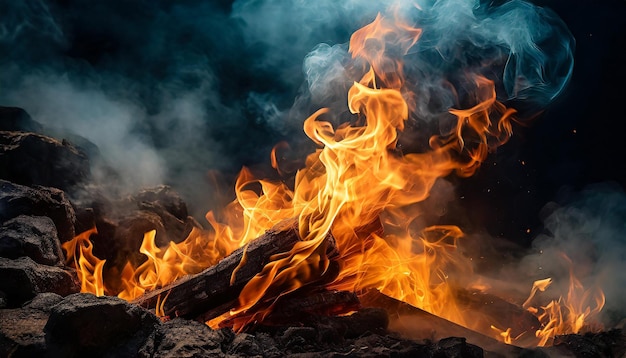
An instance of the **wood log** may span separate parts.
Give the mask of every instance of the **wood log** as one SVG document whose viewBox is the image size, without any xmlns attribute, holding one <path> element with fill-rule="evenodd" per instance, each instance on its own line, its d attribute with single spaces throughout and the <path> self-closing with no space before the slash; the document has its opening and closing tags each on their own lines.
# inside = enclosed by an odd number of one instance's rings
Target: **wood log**
<svg viewBox="0 0 626 358">
<path fill-rule="evenodd" d="M 345 291 L 329 291 L 316 284 L 314 289 L 299 291 L 296 293 L 283 296 L 277 300 L 272 311 L 263 320 L 262 324 L 265 326 L 273 326 L 303 324 L 313 320 L 317 317 L 322 316 L 330 316 L 341 315 L 356 311 L 360 308 L 360 303 L 356 293 Z M 221 322 L 220 327 L 230 327 L 235 320 L 241 320 L 246 321 L 251 315 L 251 313 L 244 312 L 231 317 Z"/>
<path fill-rule="evenodd" d="M 252 241 L 247 245 L 234 251 L 213 266 L 197 274 L 186 276 L 162 288 L 150 291 L 132 302 L 146 308 L 155 308 L 159 302 L 163 302 L 162 311 L 166 316 L 175 317 L 196 318 L 207 320 L 215 317 L 233 308 L 242 289 L 251 278 L 262 271 L 263 267 L 270 261 L 273 255 L 288 252 L 300 239 L 298 232 L 297 223 L 294 219 L 282 222 Z M 333 236 L 329 233 L 326 238 L 327 242 L 327 255 L 336 257 L 336 245 Z"/>
<path fill-rule="evenodd" d="M 389 315 L 389 330 L 396 332 L 407 338 L 416 340 L 435 341 L 450 337 L 464 337 L 468 343 L 480 346 L 488 352 L 495 353 L 508 357 L 520 356 L 521 348 L 511 345 L 505 344 L 497 340 L 437 316 L 406 303 L 387 296 L 374 289 L 359 293 L 359 297 L 362 307 L 374 307 L 384 309 Z M 485 354 L 485 356 L 493 356 L 491 355 Z"/>
<path fill-rule="evenodd" d="M 474 329 L 481 331 L 488 331 L 492 325 L 502 330 L 510 328 L 512 337 L 517 337 L 523 334 L 533 336 L 534 332 L 542 326 L 537 317 L 519 305 L 512 303 L 492 294 L 475 290 L 469 290 L 461 288 L 454 289 L 457 303 L 464 313 L 472 322 Z"/>
</svg>

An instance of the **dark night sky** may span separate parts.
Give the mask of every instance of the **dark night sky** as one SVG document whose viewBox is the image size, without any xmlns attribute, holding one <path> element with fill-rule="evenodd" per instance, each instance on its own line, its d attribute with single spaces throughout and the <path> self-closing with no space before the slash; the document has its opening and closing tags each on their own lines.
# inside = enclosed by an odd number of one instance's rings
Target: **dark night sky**
<svg viewBox="0 0 626 358">
<path fill-rule="evenodd" d="M 471 202 L 466 205 L 474 210 L 475 220 L 487 222 L 491 235 L 519 238 L 522 242 L 533 238 L 541 225 L 539 211 L 549 201 L 567 202 L 573 194 L 591 185 L 602 183 L 612 183 L 622 188 L 626 188 L 626 116 L 620 105 L 626 95 L 624 84 L 626 80 L 626 23 L 623 19 L 626 14 L 626 1 L 539 1 L 535 3 L 552 8 L 565 21 L 576 40 L 575 63 L 571 83 L 557 101 L 548 106 L 530 127 L 521 129 L 509 144 L 501 147 L 491 159 L 497 165 L 485 165 L 477 176 L 460 185 Z M 528 227 L 532 229 L 530 233 L 525 232 Z"/>
</svg>

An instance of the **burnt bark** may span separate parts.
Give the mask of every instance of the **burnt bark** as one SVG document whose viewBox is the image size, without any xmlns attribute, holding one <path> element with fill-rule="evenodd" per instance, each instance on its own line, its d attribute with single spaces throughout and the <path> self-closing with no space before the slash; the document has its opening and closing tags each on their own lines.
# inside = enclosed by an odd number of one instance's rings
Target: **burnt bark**
<svg viewBox="0 0 626 358">
<path fill-rule="evenodd" d="M 495 295 L 475 290 L 469 290 L 458 288 L 455 291 L 455 296 L 459 305 L 473 321 L 474 328 L 481 331 L 488 331 L 492 325 L 503 330 L 511 328 L 511 336 L 516 337 L 526 332 L 534 332 L 541 327 L 539 320 L 532 314 L 519 305 L 507 301 Z"/>
<path fill-rule="evenodd" d="M 201 317 L 206 320 L 216 317 L 234 307 L 241 291 L 248 281 L 260 272 L 274 254 L 288 252 L 300 239 L 295 221 L 286 221 L 279 224 L 251 242 L 246 246 L 234 251 L 215 265 L 197 274 L 184 277 L 163 288 L 148 292 L 134 301 L 138 305 L 149 308 L 155 307 L 158 301 L 165 299 L 163 310 L 166 316 L 179 316 L 189 318 Z M 327 237 L 328 244 L 327 253 L 334 253 L 335 248 L 334 240 L 329 233 Z M 246 257 L 242 264 L 244 253 Z M 231 281 L 234 272 L 234 277 Z"/>
</svg>

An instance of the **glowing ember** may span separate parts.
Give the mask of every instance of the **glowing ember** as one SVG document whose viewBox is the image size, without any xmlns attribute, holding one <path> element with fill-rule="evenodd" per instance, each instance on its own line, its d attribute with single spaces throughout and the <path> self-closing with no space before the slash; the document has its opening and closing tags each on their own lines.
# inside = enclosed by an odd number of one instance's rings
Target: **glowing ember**
<svg viewBox="0 0 626 358">
<path fill-rule="evenodd" d="M 155 246 L 155 231 L 146 233 L 140 250 L 148 259 L 137 267 L 128 262 L 120 274 L 121 280 L 116 286 L 104 286 L 102 278 L 103 262 L 92 255 L 89 237 L 94 231 L 85 232 L 64 245 L 70 263 L 80 272 L 83 292 L 115 294 L 130 301 L 149 290 L 163 286 L 184 275 L 196 273 L 210 266 L 235 249 L 241 247 L 284 219 L 297 218 L 301 240 L 290 252 L 275 256 L 258 275 L 248 282 L 240 294 L 238 304 L 225 314 L 208 323 L 215 328 L 227 319 L 238 330 L 267 316 L 277 299 L 323 277 L 330 263 L 325 254 L 324 239 L 329 231 L 335 237 L 340 255 L 340 272 L 336 279 L 325 284 L 327 288 L 359 292 L 371 288 L 459 324 L 472 328 L 456 301 L 452 287 L 470 287 L 473 279 L 471 262 L 457 250 L 457 243 L 465 234 L 456 226 L 417 227 L 414 222 L 422 213 L 417 204 L 425 200 L 438 180 L 452 173 L 465 177 L 474 174 L 489 152 L 511 137 L 515 111 L 498 102 L 494 82 L 479 74 L 468 74 L 464 86 L 471 91 L 466 108 L 450 108 L 449 113 L 456 123 L 448 133 L 430 137 L 430 151 L 404 154 L 397 148 L 398 137 L 411 113 L 415 94 L 405 84 L 403 59 L 420 38 L 423 31 L 397 17 L 391 19 L 379 14 L 374 21 L 354 33 L 350 41 L 350 50 L 355 66 L 363 65 L 362 76 L 348 91 L 348 108 L 354 116 L 352 123 L 345 123 L 335 128 L 326 117 L 331 110 L 322 108 L 304 121 L 304 132 L 320 148 L 306 158 L 306 166 L 297 172 L 293 189 L 282 183 L 256 178 L 244 167 L 235 184 L 236 200 L 216 215 L 209 211 L 207 219 L 213 229 L 209 231 L 194 230 L 185 241 L 162 248 Z M 535 309 L 531 302 L 538 291 L 545 291 L 551 279 L 535 282 L 531 295 L 523 307 L 536 314 L 544 327 L 536 333 L 536 344 L 543 345 L 556 334 L 579 332 L 590 318 L 602 308 L 603 296 L 598 293 L 595 308 L 591 309 L 587 302 L 592 293 L 585 291 L 572 274 L 570 290 L 566 298 Z M 514 343 L 518 337 L 511 337 L 511 328 L 492 326 L 492 331 L 481 333 L 496 337 L 507 343 Z M 276 153 L 277 147 L 272 153 L 272 166 L 280 171 Z M 162 300 L 156 310 L 162 313 Z M 238 319 L 240 313 L 246 313 L 245 319 Z M 282 142 L 279 149 L 284 150 L 287 146 Z"/>
</svg>

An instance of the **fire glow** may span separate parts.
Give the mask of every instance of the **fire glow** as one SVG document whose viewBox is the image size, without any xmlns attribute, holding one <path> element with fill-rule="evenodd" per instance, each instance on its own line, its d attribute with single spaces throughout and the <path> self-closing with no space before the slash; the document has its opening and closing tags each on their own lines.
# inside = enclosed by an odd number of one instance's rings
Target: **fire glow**
<svg viewBox="0 0 626 358">
<path fill-rule="evenodd" d="M 481 74 L 467 72 L 465 85 L 470 105 L 459 108 L 449 108 L 449 114 L 456 124 L 446 133 L 430 136 L 428 152 L 404 153 L 397 146 L 399 134 L 415 111 L 414 94 L 406 83 L 403 60 L 420 39 L 422 31 L 397 15 L 388 17 L 379 14 L 373 22 L 356 31 L 350 39 L 351 65 L 362 72 L 348 91 L 348 109 L 354 115 L 351 122 L 333 126 L 329 108 L 320 109 L 304 121 L 304 132 L 319 148 L 306 158 L 306 165 L 296 173 L 293 189 L 280 180 L 276 182 L 257 178 L 244 167 L 235 184 L 236 199 L 218 213 L 209 212 L 206 216 L 211 230 L 194 229 L 185 241 L 162 247 L 155 246 L 155 231 L 146 233 L 140 251 L 148 259 L 138 266 L 128 262 L 115 282 L 105 282 L 103 275 L 104 262 L 93 255 L 89 238 L 93 231 L 83 233 L 64 245 L 68 262 L 79 271 L 83 292 L 114 295 L 130 301 L 150 290 L 164 286 L 183 276 L 200 272 L 284 220 L 297 218 L 301 240 L 288 252 L 277 255 L 244 287 L 235 308 L 208 323 L 214 328 L 227 324 L 239 331 L 251 323 L 263 321 L 278 298 L 319 281 L 329 271 L 330 262 L 325 253 L 324 237 L 330 232 L 337 241 L 339 274 L 324 286 L 329 289 L 358 292 L 372 289 L 474 330 L 471 320 L 457 302 L 455 287 L 475 287 L 471 261 L 458 250 L 457 244 L 465 235 L 458 226 L 442 225 L 416 229 L 415 220 L 423 214 L 419 205 L 428 197 L 437 181 L 452 174 L 462 177 L 472 176 L 489 153 L 511 138 L 516 111 L 497 100 L 495 83 Z M 534 304 L 534 297 L 550 285 L 549 279 L 534 283 L 530 297 L 522 306 L 537 316 L 543 327 L 537 331 L 524 333 L 524 344 L 546 345 L 557 334 L 578 333 L 591 323 L 604 304 L 602 293 L 585 290 L 572 273 L 569 291 L 544 306 Z M 482 333 L 516 345 L 521 336 L 511 337 L 509 327 L 492 327 L 492 331 Z M 272 153 L 272 165 L 281 173 L 281 158 L 276 149 Z"/>
</svg>

